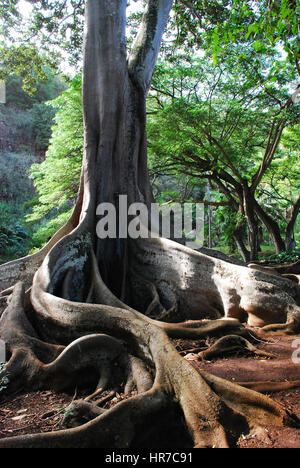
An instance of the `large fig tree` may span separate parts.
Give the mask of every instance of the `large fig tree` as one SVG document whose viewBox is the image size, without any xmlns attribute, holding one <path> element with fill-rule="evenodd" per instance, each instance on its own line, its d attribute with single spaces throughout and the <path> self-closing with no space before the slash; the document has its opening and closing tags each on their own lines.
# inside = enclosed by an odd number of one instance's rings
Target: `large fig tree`
<svg viewBox="0 0 300 468">
<path fill-rule="evenodd" d="M 0 440 L 0 447 L 113 447 L 148 446 L 161 423 L 178 426 L 182 445 L 189 447 L 230 447 L 240 436 L 268 424 L 281 426 L 295 421 L 285 409 L 264 395 L 197 370 L 177 352 L 171 339 L 179 338 L 201 339 L 212 336 L 230 335 L 230 339 L 222 342 L 224 347 L 247 341 L 250 336 L 248 330 L 240 321 L 246 321 L 254 327 L 281 323 L 273 328 L 296 334 L 299 328 L 299 289 L 297 284 L 281 277 L 230 263 L 198 253 L 170 240 L 155 238 L 126 239 L 124 235 L 113 239 L 99 239 L 96 233 L 98 204 L 110 202 L 119 210 L 119 195 L 127 195 L 129 203 L 141 202 L 149 206 L 152 197 L 147 170 L 147 153 L 145 101 L 158 54 L 162 37 L 172 5 L 173 0 L 148 0 L 138 34 L 128 57 L 125 40 L 126 18 L 126 0 L 86 0 L 84 50 L 83 95 L 85 145 L 80 189 L 72 217 L 41 251 L 34 255 L 0 266 L 2 303 L 9 299 L 0 321 L 0 337 L 6 344 L 8 361 L 0 376 L 9 376 L 8 392 L 24 389 L 52 388 L 58 391 L 85 384 L 93 391 L 84 401 L 73 402 L 68 424 L 75 427 L 49 433 L 19 436 Z M 100 409 L 96 400 L 104 389 L 113 389 L 120 385 L 127 398 L 106 410 Z"/>
</svg>

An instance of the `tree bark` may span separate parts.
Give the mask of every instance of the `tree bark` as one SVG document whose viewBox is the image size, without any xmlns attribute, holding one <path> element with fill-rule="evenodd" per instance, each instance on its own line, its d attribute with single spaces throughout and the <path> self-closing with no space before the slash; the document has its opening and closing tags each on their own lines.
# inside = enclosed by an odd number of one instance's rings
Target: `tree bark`
<svg viewBox="0 0 300 468">
<path fill-rule="evenodd" d="M 234 232 L 233 235 L 235 241 L 238 249 L 242 257 L 245 262 L 249 262 L 251 260 L 249 251 L 248 250 L 244 242 L 244 228 L 239 226 L 238 226 Z"/>
<path fill-rule="evenodd" d="M 250 260 L 253 261 L 258 259 L 259 245 L 259 235 L 258 222 L 255 216 L 254 203 L 254 199 L 251 195 L 250 191 L 248 187 L 247 182 L 245 182 L 243 188 L 243 194 L 244 210 L 247 221 L 249 232 L 250 257 Z"/>
<path fill-rule="evenodd" d="M 149 207 L 153 199 L 147 166 L 146 107 L 146 98 L 160 46 L 162 36 L 173 1 L 169 0 L 150 0 L 147 5 L 140 29 L 127 62 L 125 33 L 126 23 L 126 0 L 116 2 L 89 0 L 86 7 L 86 34 L 84 45 L 83 101 L 85 132 L 84 179 L 84 209 L 89 232 L 94 230 L 96 208 L 101 203 L 113 203 L 118 217 L 118 195 L 128 195 L 128 204 L 140 201 Z M 126 241 L 118 236 L 115 240 L 94 239 L 97 259 L 101 262 L 100 271 L 105 281 L 118 296 L 126 287 L 126 265 L 122 262 L 127 250 Z"/>
<path fill-rule="evenodd" d="M 285 244 L 280 233 L 280 229 L 278 224 L 272 217 L 268 215 L 253 197 L 254 208 L 257 215 L 261 221 L 265 226 L 271 238 L 276 250 L 276 253 L 281 253 L 279 252 L 285 251 Z"/>
<path fill-rule="evenodd" d="M 291 215 L 287 225 L 286 231 L 285 242 L 285 246 L 287 251 L 291 251 L 295 249 L 296 245 L 294 232 L 295 226 L 300 209 L 300 196 L 297 201 L 293 206 L 291 211 Z"/>
<path fill-rule="evenodd" d="M 96 447 L 125 448 L 133 446 L 152 418 L 163 414 L 170 419 L 175 413 L 181 426 L 189 435 L 189 447 L 232 447 L 241 435 L 258 430 L 264 425 L 298 424 L 298 420 L 278 404 L 263 395 L 197 370 L 178 353 L 171 338 L 186 338 L 200 340 L 229 333 L 231 339 L 221 342 L 226 347 L 242 343 L 249 349 L 249 340 L 237 340 L 232 335 L 253 339 L 253 335 L 240 322 L 246 320 L 251 327 L 277 324 L 288 333 L 298 333 L 300 329 L 299 288 L 292 282 L 203 255 L 166 239 L 99 239 L 96 234 L 96 214 L 98 203 L 111 202 L 117 207 L 118 194 L 128 195 L 128 203 L 142 201 L 148 206 L 152 199 L 146 163 L 145 98 L 149 86 L 163 31 L 172 4 L 172 0 L 149 0 L 137 39 L 127 63 L 125 43 L 126 0 L 88 0 L 86 7 L 86 33 L 84 45 L 84 69 L 83 92 L 85 135 L 85 148 L 82 173 L 82 184 L 74 214 L 70 221 L 35 259 L 38 269 L 33 279 L 31 290 L 26 292 L 23 281 L 14 285 L 20 263 L 0 266 L 0 279 L 9 273 L 8 305 L 0 320 L 0 337 L 6 343 L 9 359 L 0 376 L 9 378 L 7 392 L 28 389 L 52 388 L 59 390 L 75 386 L 83 373 L 95 390 L 84 402 L 77 402 L 79 408 L 86 410 L 84 422 L 74 429 L 1 439 L 0 448 L 19 447 L 38 448 Z M 97 410 L 91 400 L 116 381 L 129 398 L 104 412 Z M 30 265 L 28 278 L 32 278 L 32 258 L 22 259 L 21 265 Z M 135 387 L 139 394 L 131 397 Z"/>
</svg>

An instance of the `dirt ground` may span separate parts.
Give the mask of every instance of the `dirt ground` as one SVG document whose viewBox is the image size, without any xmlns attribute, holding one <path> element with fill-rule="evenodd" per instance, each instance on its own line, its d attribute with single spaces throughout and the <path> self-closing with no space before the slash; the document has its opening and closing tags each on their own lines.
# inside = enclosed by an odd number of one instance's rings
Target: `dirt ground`
<svg viewBox="0 0 300 468">
<path fill-rule="evenodd" d="M 300 380 L 300 364 L 293 363 L 292 356 L 295 351 L 293 344 L 295 340 L 298 340 L 298 349 L 300 344 L 299 336 L 273 336 L 268 343 L 256 342 L 255 345 L 258 349 L 264 350 L 277 356 L 276 358 L 268 358 L 242 354 L 243 355 L 236 354 L 209 362 L 202 362 L 196 354 L 189 352 L 185 357 L 190 360 L 193 365 L 219 377 L 224 378 L 233 382 L 259 382 L 268 381 L 279 382 Z M 288 428 L 281 428 L 269 426 L 264 429 L 267 435 L 263 442 L 258 435 L 242 436 L 238 443 L 238 448 L 300 448 L 300 429 Z M 300 387 L 283 391 L 266 394 L 277 402 L 281 404 L 300 419 Z M 176 347 L 184 355 L 187 343 L 178 341 Z M 188 345 L 190 350 L 200 344 L 196 342 L 190 342 Z"/>
<path fill-rule="evenodd" d="M 257 347 L 278 355 L 272 359 L 243 354 L 232 355 L 209 362 L 199 360 L 198 349 L 208 344 L 207 342 L 174 340 L 175 345 L 180 353 L 188 359 L 194 367 L 204 369 L 213 374 L 235 382 L 300 380 L 300 364 L 294 364 L 291 358 L 295 350 L 292 346 L 294 340 L 300 337 L 281 337 L 272 338 L 273 343 L 269 344 L 260 342 L 256 343 Z M 0 438 L 9 437 L 23 434 L 52 431 L 63 429 L 62 420 L 65 413 L 65 409 L 75 396 L 67 393 L 60 394 L 50 391 L 40 391 L 31 393 L 21 393 L 9 396 L 0 396 Z M 238 448 L 300 448 L 300 429 L 265 427 L 267 437 L 262 441 L 259 435 L 242 436 L 239 441 Z M 267 394 L 272 398 L 284 406 L 300 418 L 300 388 Z M 107 397 L 107 401 L 101 407 L 108 408 L 121 401 L 126 396 L 118 393 L 110 396 L 108 391 L 103 393 L 103 398 Z"/>
</svg>

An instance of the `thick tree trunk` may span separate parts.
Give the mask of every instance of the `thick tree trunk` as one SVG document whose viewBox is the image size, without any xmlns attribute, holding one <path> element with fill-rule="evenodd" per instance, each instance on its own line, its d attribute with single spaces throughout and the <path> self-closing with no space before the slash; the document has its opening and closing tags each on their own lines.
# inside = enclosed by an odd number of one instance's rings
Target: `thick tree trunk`
<svg viewBox="0 0 300 468">
<path fill-rule="evenodd" d="M 87 2 L 86 25 L 87 32 L 84 45 L 85 55 L 83 89 L 83 102 L 85 129 L 84 188 L 84 208 L 89 232 L 95 230 L 95 214 L 97 206 L 102 203 L 112 203 L 116 208 L 116 214 L 118 219 L 119 195 L 127 195 L 128 204 L 141 202 L 148 206 L 154 201 L 147 168 L 146 107 L 146 97 L 152 76 L 161 38 L 172 2 L 168 0 L 150 1 L 144 17 L 145 27 L 138 36 L 128 60 L 127 55 L 125 34 L 126 20 L 126 0 L 114 2 L 91 0 Z M 113 240 L 94 239 L 96 255 L 99 262 L 100 272 L 108 285 L 118 295 L 123 295 L 126 288 L 126 264 L 123 259 L 127 254 L 126 241 L 118 236 Z"/>
<path fill-rule="evenodd" d="M 118 194 L 127 195 L 129 203 L 141 201 L 148 206 L 152 199 L 146 164 L 145 101 L 162 35 L 173 0 L 149 0 L 138 36 L 127 62 L 125 48 L 126 0 L 87 0 L 83 94 L 85 133 L 85 148 L 80 195 L 73 217 L 66 226 L 36 258 L 36 267 L 42 262 L 34 277 L 31 290 L 26 292 L 23 282 L 4 292 L 5 299 L 12 292 L 8 305 L 0 320 L 0 337 L 6 343 L 9 360 L 0 377 L 9 376 L 8 392 L 24 389 L 52 388 L 62 390 L 76 385 L 82 374 L 96 389 L 85 401 L 73 402 L 72 410 L 84 411 L 84 419 L 72 421 L 81 427 L 51 433 L 28 435 L 0 440 L 0 448 L 17 447 L 107 447 L 124 448 L 134 445 L 152 418 L 177 414 L 178 422 L 189 435 L 189 447 L 227 447 L 235 444 L 241 434 L 254 433 L 264 424 L 278 425 L 299 423 L 284 408 L 263 395 L 197 370 L 178 354 L 170 338 L 206 339 L 223 333 L 231 336 L 207 351 L 207 355 L 240 345 L 248 350 L 255 348 L 244 338 L 253 339 L 253 335 L 238 321 L 248 321 L 248 325 L 261 326 L 276 322 L 290 334 L 300 330 L 299 287 L 289 281 L 203 255 L 171 241 L 162 239 L 99 239 L 96 234 L 96 212 L 98 204 L 110 202 L 117 206 Z M 100 410 L 93 399 L 116 381 L 129 398 L 106 411 Z M 0 266 L 0 279 L 8 272 L 10 287 L 19 277 L 19 266 L 29 265 L 27 279 L 32 277 L 32 257 L 21 262 Z M 131 397 L 133 388 L 137 390 L 138 396 Z"/>
</svg>

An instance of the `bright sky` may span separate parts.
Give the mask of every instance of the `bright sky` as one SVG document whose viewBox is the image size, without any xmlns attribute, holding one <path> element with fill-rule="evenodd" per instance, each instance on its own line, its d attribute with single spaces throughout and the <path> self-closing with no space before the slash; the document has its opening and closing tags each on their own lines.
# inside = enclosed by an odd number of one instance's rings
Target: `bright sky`
<svg viewBox="0 0 300 468">
<path fill-rule="evenodd" d="M 26 17 L 30 16 L 30 15 L 32 8 L 29 2 L 24 0 L 20 0 L 19 3 L 19 9 L 22 15 Z M 128 0 L 128 14 L 132 13 L 139 10 L 141 8 L 142 4 L 141 0 Z"/>
<path fill-rule="evenodd" d="M 24 18 L 29 18 L 31 14 L 32 10 L 32 5 L 28 2 L 30 1 L 23 0 L 19 0 L 18 4 L 18 8 L 20 12 Z M 142 0 L 127 0 L 128 7 L 127 10 L 127 15 L 138 11 L 142 9 L 143 8 L 143 4 Z M 75 72 L 74 68 L 69 66 L 67 59 L 64 65 L 64 71 L 72 76 Z"/>
<path fill-rule="evenodd" d="M 30 15 L 32 8 L 30 4 L 24 0 L 20 0 L 19 3 L 19 10 L 23 16 L 27 17 L 30 16 Z"/>
</svg>

